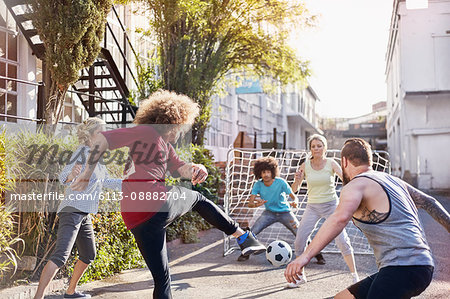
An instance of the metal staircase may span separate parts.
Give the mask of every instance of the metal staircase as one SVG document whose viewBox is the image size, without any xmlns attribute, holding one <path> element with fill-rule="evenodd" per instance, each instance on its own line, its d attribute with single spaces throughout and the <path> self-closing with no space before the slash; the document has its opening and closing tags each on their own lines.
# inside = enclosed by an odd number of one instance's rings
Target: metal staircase
<svg viewBox="0 0 450 299">
<path fill-rule="evenodd" d="M 127 45 L 132 51 L 136 58 L 137 56 L 129 40 L 124 27 L 121 22 L 117 13 L 113 6 L 113 15 L 117 18 L 124 35 L 124 39 L 128 44 L 120 44 L 111 27 L 108 23 L 106 24 L 104 42 L 101 52 L 94 63 L 88 68 L 82 70 L 80 78 L 72 87 L 69 91 L 75 93 L 91 117 L 99 115 L 105 120 L 107 124 L 113 124 L 119 126 L 123 126 L 132 122 L 136 114 L 137 107 L 131 104 L 129 100 L 130 92 L 127 86 L 125 78 L 128 72 L 135 83 L 139 87 L 131 68 L 128 63 L 126 53 Z M 45 50 L 44 45 L 40 39 L 37 32 L 32 23 L 28 7 L 28 0 L 4 0 L 4 2 L 31 48 L 34 55 L 41 60 L 44 58 Z M 106 47 L 106 40 L 107 32 L 109 32 L 113 39 L 115 47 L 119 50 L 121 63 L 124 67 L 121 72 L 118 66 L 110 51 Z"/>
</svg>

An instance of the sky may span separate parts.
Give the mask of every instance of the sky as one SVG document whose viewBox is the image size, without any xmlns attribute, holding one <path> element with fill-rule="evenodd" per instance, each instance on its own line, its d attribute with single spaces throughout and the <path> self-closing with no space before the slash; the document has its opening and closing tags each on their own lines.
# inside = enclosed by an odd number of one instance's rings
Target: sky
<svg viewBox="0 0 450 299">
<path fill-rule="evenodd" d="M 319 97 L 320 101 L 317 106 L 317 111 L 321 117 L 357 117 L 371 112 L 372 104 L 386 100 L 385 67 L 385 57 L 389 32 L 390 20 L 394 0 L 304 0 L 308 9 L 313 13 L 319 15 L 318 26 L 293 34 L 292 43 L 301 58 L 309 60 L 313 75 L 308 81 Z"/>
</svg>

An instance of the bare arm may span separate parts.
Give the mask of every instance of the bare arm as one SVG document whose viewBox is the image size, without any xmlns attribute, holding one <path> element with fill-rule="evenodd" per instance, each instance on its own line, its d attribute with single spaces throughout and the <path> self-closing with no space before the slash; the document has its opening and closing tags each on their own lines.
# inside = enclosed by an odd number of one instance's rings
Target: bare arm
<svg viewBox="0 0 450 299">
<path fill-rule="evenodd" d="M 332 160 L 332 168 L 333 170 L 338 176 L 341 180 L 342 181 L 343 179 L 342 170 L 340 165 L 334 160 Z"/>
<path fill-rule="evenodd" d="M 354 213 L 358 208 L 363 197 L 363 186 L 355 182 L 350 182 L 347 186 L 342 189 L 341 193 L 340 202 L 334 213 L 325 221 L 310 244 L 302 254 L 289 264 L 285 271 L 285 277 L 288 282 L 295 282 L 295 278 L 303 272 L 303 267 L 308 264 L 312 257 L 316 255 L 342 231 L 348 223 Z"/>
<path fill-rule="evenodd" d="M 420 208 L 424 210 L 435 220 L 439 223 L 450 233 L 450 215 L 440 203 L 434 198 L 415 188 L 408 184 L 407 185 L 407 189 L 417 208 Z"/>
<path fill-rule="evenodd" d="M 292 184 L 291 188 L 294 193 L 297 192 L 300 187 L 302 183 L 304 178 L 305 165 L 306 164 L 302 163 L 299 168 L 295 175 L 294 183 Z"/>
<path fill-rule="evenodd" d="M 73 166 L 73 167 L 70 174 L 68 176 L 65 182 L 62 183 L 69 183 L 81 173 L 82 165 L 77 163 Z"/>
<path fill-rule="evenodd" d="M 295 197 L 294 193 L 290 193 L 289 196 L 289 197 L 294 201 L 290 202 L 290 204 L 293 208 L 297 208 L 298 206 L 298 200 L 296 196 Z"/>
<path fill-rule="evenodd" d="M 105 151 L 108 149 L 109 145 L 106 138 L 102 134 L 98 134 L 92 141 L 91 151 L 90 152 L 85 169 L 73 182 L 71 185 L 71 189 L 77 191 L 81 191 L 85 190 L 88 185 L 91 176 L 99 160 Z"/>
</svg>

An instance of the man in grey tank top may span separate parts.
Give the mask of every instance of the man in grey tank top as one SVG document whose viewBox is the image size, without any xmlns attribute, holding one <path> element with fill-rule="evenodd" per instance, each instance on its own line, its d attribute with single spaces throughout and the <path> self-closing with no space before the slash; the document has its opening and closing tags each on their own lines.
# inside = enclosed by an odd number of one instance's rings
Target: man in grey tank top
<svg viewBox="0 0 450 299">
<path fill-rule="evenodd" d="M 346 141 L 341 153 L 344 186 L 341 192 L 339 205 L 334 213 L 327 219 L 303 254 L 290 263 L 285 272 L 285 276 L 288 282 L 295 282 L 297 275 L 301 274 L 305 265 L 321 250 L 339 234 L 350 220 L 364 233 L 374 251 L 375 256 L 379 271 L 363 280 L 338 293 L 334 298 L 409 298 L 420 295 L 431 283 L 434 266 L 431 252 L 426 240 L 423 228 L 420 222 L 417 209 L 422 208 L 450 232 L 450 215 L 437 200 L 395 177 L 385 173 L 372 170 L 372 152 L 369 144 L 361 138 L 354 138 Z"/>
</svg>

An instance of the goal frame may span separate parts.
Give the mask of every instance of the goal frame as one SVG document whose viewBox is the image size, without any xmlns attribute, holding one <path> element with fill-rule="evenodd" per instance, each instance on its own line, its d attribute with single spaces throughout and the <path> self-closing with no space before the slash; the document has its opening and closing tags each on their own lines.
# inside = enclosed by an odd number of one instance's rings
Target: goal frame
<svg viewBox="0 0 450 299">
<path fill-rule="evenodd" d="M 236 166 L 235 159 L 242 160 L 247 159 L 249 163 L 247 165 L 241 164 L 237 167 L 245 167 L 249 169 L 245 176 L 253 176 L 250 186 L 245 190 L 249 190 L 248 195 L 242 195 L 242 197 L 247 196 L 244 200 L 244 205 L 240 208 L 245 208 L 245 204 L 248 200 L 251 189 L 256 181 L 252 172 L 253 167 L 251 164 L 256 158 L 245 158 L 237 157 L 236 154 L 261 157 L 270 155 L 275 157 L 279 164 L 281 170 L 288 167 L 288 173 L 281 171 L 280 176 L 291 184 L 293 179 L 288 180 L 286 176 L 293 176 L 295 172 L 289 172 L 293 168 L 297 168 L 309 155 L 309 150 L 303 150 L 263 149 L 245 148 L 230 148 L 227 153 L 227 158 L 225 172 L 225 180 L 226 188 L 224 198 L 224 212 L 231 217 L 239 217 L 230 212 L 231 205 L 233 200 L 232 189 L 233 183 L 237 181 L 233 179 L 232 168 Z M 391 174 L 391 167 L 389 153 L 385 151 L 373 150 L 374 162 L 374 169 L 386 172 Z M 223 243 L 223 257 L 230 254 L 235 250 L 239 248 L 232 243 L 232 237 L 224 234 Z M 299 194 L 303 191 L 304 193 L 306 189 L 302 187 L 305 183 L 304 180 L 299 191 L 295 193 L 299 200 L 299 208 L 297 211 L 296 216 L 300 221 L 301 217 L 298 213 L 301 209 L 300 206 L 306 207 L 306 194 Z M 298 165 L 280 165 L 287 160 L 284 157 L 288 155 L 300 155 Z M 327 157 L 335 159 L 340 164 L 340 150 L 329 149 L 327 152 Z M 355 250 L 354 254 L 373 254 L 372 250 L 368 244 L 362 244 L 367 249 L 363 250 Z M 331 253 L 335 253 L 339 252 L 334 244 L 332 246 L 328 245 L 322 252 Z M 339 196 L 341 184 L 341 180 L 335 174 L 335 185 Z M 323 221 L 323 219 L 318 222 L 311 236 L 314 236 Z M 253 214 L 260 212 L 265 208 L 263 206 L 258 208 L 253 209 Z M 358 229 L 356 234 L 361 234 L 366 243 L 367 241 Z M 348 227 L 355 227 L 350 220 Z M 381 165 L 380 160 L 385 164 Z M 241 218 L 236 221 L 240 222 Z M 360 235 L 357 239 L 361 239 Z M 266 230 L 270 229 L 270 225 L 267 229 Z"/>
</svg>

